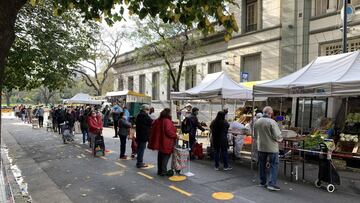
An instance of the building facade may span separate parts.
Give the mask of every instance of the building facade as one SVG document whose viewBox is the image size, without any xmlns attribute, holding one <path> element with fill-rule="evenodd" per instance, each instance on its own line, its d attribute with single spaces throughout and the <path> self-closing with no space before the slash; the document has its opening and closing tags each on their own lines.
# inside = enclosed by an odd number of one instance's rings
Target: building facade
<svg viewBox="0 0 360 203">
<path fill-rule="evenodd" d="M 234 34 L 230 41 L 224 42 L 222 33 L 205 38 L 203 47 L 204 52 L 195 56 L 187 56 L 184 65 L 185 69 L 180 86 L 180 91 L 193 87 L 203 79 L 206 74 L 225 70 L 237 83 L 242 81 L 245 74 L 248 81 L 268 80 L 275 79 L 296 71 L 318 56 L 341 53 L 342 25 L 341 14 L 342 0 L 298 0 L 294 1 L 286 0 L 238 0 L 238 6 L 230 6 L 229 10 L 235 14 L 239 27 L 239 32 Z M 120 90 L 127 89 L 146 94 L 152 97 L 154 103 L 168 101 L 171 88 L 170 81 L 165 66 L 160 59 L 156 62 L 138 64 L 132 59 L 136 56 L 134 52 L 129 52 L 119 56 L 115 69 L 118 78 L 114 86 L 114 90 Z M 356 12 L 352 15 L 348 25 L 348 43 L 349 51 L 359 50 L 360 44 L 360 0 L 348 0 Z"/>
</svg>

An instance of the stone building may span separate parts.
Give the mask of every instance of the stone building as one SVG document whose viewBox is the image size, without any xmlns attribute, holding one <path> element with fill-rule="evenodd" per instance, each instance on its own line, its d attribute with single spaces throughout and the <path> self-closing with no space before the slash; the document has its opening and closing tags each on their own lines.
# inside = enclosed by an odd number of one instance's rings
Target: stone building
<svg viewBox="0 0 360 203">
<path fill-rule="evenodd" d="M 185 61 L 186 73 L 180 84 L 180 90 L 184 90 L 195 86 L 206 74 L 225 70 L 235 81 L 242 82 L 241 74 L 246 72 L 249 81 L 266 80 L 275 79 L 293 72 L 304 66 L 317 56 L 341 53 L 342 23 L 340 14 L 343 0 L 238 0 L 238 6 L 229 6 L 230 12 L 234 12 L 240 29 L 238 33 L 235 33 L 230 41 L 224 42 L 222 33 L 204 38 L 203 53 L 195 56 L 188 56 Z M 137 64 L 132 60 L 135 54 L 134 51 L 121 55 L 117 60 L 116 72 L 119 78 L 114 86 L 115 90 L 129 89 L 152 96 L 154 103 L 166 104 L 169 97 L 170 87 L 164 64 L 163 65 L 160 58 L 158 63 Z M 356 12 L 351 18 L 348 26 L 349 52 L 360 48 L 360 0 L 347 0 Z"/>
</svg>

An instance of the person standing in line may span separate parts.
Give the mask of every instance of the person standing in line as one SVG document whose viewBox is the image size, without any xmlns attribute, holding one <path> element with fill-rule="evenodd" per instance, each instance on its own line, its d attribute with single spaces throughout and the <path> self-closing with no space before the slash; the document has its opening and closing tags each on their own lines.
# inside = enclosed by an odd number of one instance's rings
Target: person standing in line
<svg viewBox="0 0 360 203">
<path fill-rule="evenodd" d="M 89 128 L 90 146 L 91 149 L 95 148 L 94 147 L 95 137 L 98 135 L 102 135 L 102 132 L 103 128 L 101 115 L 96 113 L 97 112 L 93 110 L 89 115 L 90 115 L 87 119 L 88 124 Z"/>
<path fill-rule="evenodd" d="M 157 174 L 161 176 L 171 176 L 173 173 L 167 170 L 167 167 L 169 159 L 174 150 L 175 142 L 178 137 L 176 132 L 176 128 L 172 122 L 171 115 L 171 111 L 169 108 L 165 108 L 160 114 L 159 118 L 155 120 L 152 126 L 151 132 L 151 136 L 149 142 L 148 148 L 154 150 L 158 150 L 158 155 L 157 160 L 158 170 Z"/>
<path fill-rule="evenodd" d="M 42 128 L 43 127 L 44 117 L 44 110 L 42 105 L 40 106 L 39 107 L 37 111 L 39 122 L 39 127 Z"/>
<path fill-rule="evenodd" d="M 29 108 L 27 110 L 28 123 L 31 124 L 32 123 L 33 113 L 32 114 L 33 111 L 31 106 L 29 106 Z"/>
<path fill-rule="evenodd" d="M 83 140 L 83 144 L 85 144 L 86 140 L 88 140 L 88 135 L 89 133 L 87 120 L 89 112 L 89 108 L 86 108 L 86 110 L 81 111 L 79 119 L 80 123 L 80 126 L 83 137 L 82 136 Z"/>
<path fill-rule="evenodd" d="M 221 111 L 219 111 L 214 121 L 211 122 L 210 128 L 212 132 L 212 141 L 215 153 L 214 160 L 215 158 L 215 170 L 219 171 L 219 166 L 220 154 L 222 158 L 224 166 L 223 170 L 225 171 L 232 170 L 232 167 L 229 166 L 228 161 L 228 140 L 227 136 L 229 127 L 229 123 L 226 121 L 225 116 L 225 112 Z"/>
<path fill-rule="evenodd" d="M 197 116 L 199 112 L 199 109 L 197 107 L 193 107 L 195 108 L 192 108 L 192 112 L 190 116 L 186 118 L 188 120 L 188 124 L 186 125 L 190 125 L 189 140 L 189 147 L 192 149 L 196 141 L 196 137 L 197 129 L 201 129 L 199 130 L 204 131 L 206 130 L 203 128 L 198 120 Z"/>
<path fill-rule="evenodd" d="M 147 142 L 148 142 L 150 134 L 151 126 L 153 121 L 148 114 L 149 114 L 150 106 L 145 104 L 141 106 L 141 108 L 140 112 L 137 116 L 136 121 L 136 141 L 138 146 L 137 151 L 137 160 L 136 167 L 138 168 L 142 168 L 147 167 L 147 165 L 143 163 L 143 157 Z"/>
<path fill-rule="evenodd" d="M 129 121 L 130 121 L 130 113 L 126 106 L 123 106 L 124 115 L 126 120 Z"/>
<path fill-rule="evenodd" d="M 103 118 L 104 122 L 103 120 L 104 127 L 108 127 L 108 123 L 110 115 L 110 110 L 108 105 L 107 104 L 103 110 L 102 109 Z"/>
<path fill-rule="evenodd" d="M 113 102 L 113 106 L 111 110 L 112 118 L 113 118 L 113 122 L 115 134 L 116 135 L 112 138 L 117 138 L 118 136 L 118 125 L 120 117 L 120 113 L 123 112 L 123 111 L 119 105 L 116 104 L 118 103 Z"/>
<path fill-rule="evenodd" d="M 66 114 L 65 115 L 65 121 L 67 121 L 72 135 L 73 135 L 73 131 L 75 122 L 75 117 L 73 113 L 73 108 L 71 107 L 70 106 L 67 110 Z"/>
<path fill-rule="evenodd" d="M 156 120 L 156 117 L 154 112 L 154 110 L 155 112 L 154 107 L 150 107 L 149 116 L 150 116 L 152 120 Z"/>
<path fill-rule="evenodd" d="M 254 124 L 254 135 L 257 141 L 259 167 L 260 185 L 270 190 L 277 191 L 281 189 L 277 185 L 277 180 L 279 164 L 279 147 L 278 143 L 282 141 L 281 131 L 276 121 L 272 119 L 273 114 L 273 110 L 270 106 L 266 106 L 263 110 L 263 117 L 257 120 Z M 270 168 L 270 179 L 268 185 L 267 184 L 266 163 L 269 156 Z"/>
<path fill-rule="evenodd" d="M 132 126 L 130 122 L 126 119 L 125 112 L 121 112 L 120 114 L 119 125 L 119 130 L 120 146 L 120 154 L 119 158 L 122 159 L 127 159 L 127 156 L 125 155 L 126 149 L 126 142 L 127 138 L 129 135 L 129 131 Z"/>
</svg>

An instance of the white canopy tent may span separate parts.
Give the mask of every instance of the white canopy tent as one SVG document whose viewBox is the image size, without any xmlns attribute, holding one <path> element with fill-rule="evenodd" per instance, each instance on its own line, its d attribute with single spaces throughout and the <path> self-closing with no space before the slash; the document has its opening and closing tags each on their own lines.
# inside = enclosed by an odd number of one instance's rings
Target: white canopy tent
<svg viewBox="0 0 360 203">
<path fill-rule="evenodd" d="M 92 99 L 90 95 L 82 93 L 78 93 L 73 97 L 69 99 L 64 99 L 64 103 L 75 104 L 91 104 L 98 105 L 102 104 L 102 101 Z"/>
<path fill-rule="evenodd" d="M 239 84 L 234 81 L 224 72 L 219 72 L 217 73 L 209 74 L 202 80 L 200 84 L 192 88 L 182 92 L 171 92 L 171 100 L 189 100 L 220 99 L 224 99 L 247 100 L 252 100 L 252 90 L 245 87 Z"/>
<path fill-rule="evenodd" d="M 325 96 L 323 97 L 336 96 L 349 96 L 360 95 L 360 51 L 346 53 L 337 55 L 317 57 L 317 58 L 303 68 L 291 74 L 276 80 L 267 83 L 256 85 L 254 87 L 254 97 L 318 97 Z"/>
</svg>

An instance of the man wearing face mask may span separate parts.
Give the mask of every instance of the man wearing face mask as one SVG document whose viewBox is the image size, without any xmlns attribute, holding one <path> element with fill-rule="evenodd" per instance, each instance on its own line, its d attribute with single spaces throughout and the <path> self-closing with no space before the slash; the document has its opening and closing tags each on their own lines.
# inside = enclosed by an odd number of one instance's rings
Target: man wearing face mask
<svg viewBox="0 0 360 203">
<path fill-rule="evenodd" d="M 259 167 L 260 185 L 270 190 L 277 191 L 281 189 L 277 185 L 277 179 L 279 163 L 279 147 L 278 143 L 282 141 L 281 132 L 276 121 L 272 119 L 273 114 L 273 110 L 270 106 L 266 106 L 263 110 L 263 117 L 257 120 L 254 124 L 254 136 L 257 141 L 258 155 Z M 270 179 L 267 186 L 267 182 L 266 167 L 267 157 L 269 157 L 270 167 Z"/>
<path fill-rule="evenodd" d="M 149 105 L 145 104 L 141 106 L 141 110 L 139 114 L 137 115 L 136 120 L 136 141 L 138 145 L 137 152 L 137 162 L 136 167 L 138 168 L 142 168 L 147 167 L 147 165 L 143 163 L 143 157 L 146 146 L 147 141 L 148 142 L 150 134 L 151 126 L 153 121 L 149 115 L 150 108 Z"/>
</svg>

